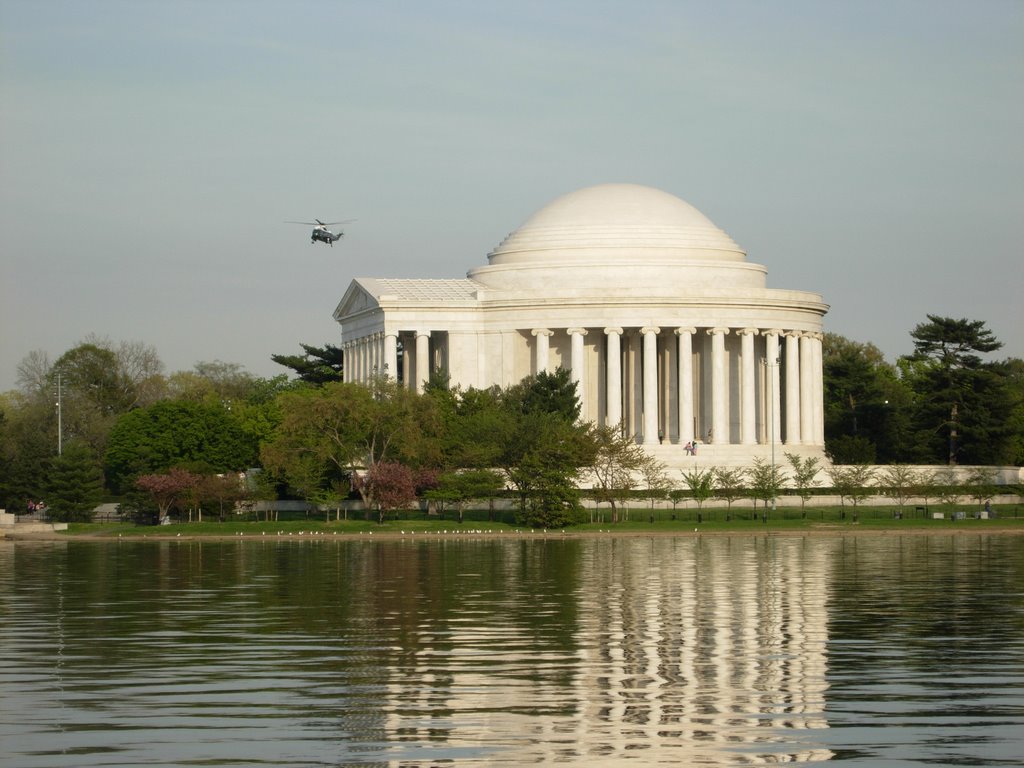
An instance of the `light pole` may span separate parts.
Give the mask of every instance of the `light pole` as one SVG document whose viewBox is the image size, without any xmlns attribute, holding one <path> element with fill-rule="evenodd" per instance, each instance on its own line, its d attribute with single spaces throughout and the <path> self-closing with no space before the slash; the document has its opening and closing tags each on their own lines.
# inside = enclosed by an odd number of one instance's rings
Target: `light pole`
<svg viewBox="0 0 1024 768">
<path fill-rule="evenodd" d="M 775 414 L 774 391 L 774 371 L 778 369 L 780 359 L 776 358 L 770 361 L 766 358 L 762 358 L 761 362 L 764 367 L 768 384 L 768 409 L 770 444 L 772 496 L 771 507 L 773 514 L 776 508 L 777 487 L 775 461 Z"/>
<path fill-rule="evenodd" d="M 58 456 L 62 455 L 62 390 L 61 373 L 57 372 L 57 389 L 56 394 L 57 398 L 56 405 L 58 421 Z"/>
</svg>

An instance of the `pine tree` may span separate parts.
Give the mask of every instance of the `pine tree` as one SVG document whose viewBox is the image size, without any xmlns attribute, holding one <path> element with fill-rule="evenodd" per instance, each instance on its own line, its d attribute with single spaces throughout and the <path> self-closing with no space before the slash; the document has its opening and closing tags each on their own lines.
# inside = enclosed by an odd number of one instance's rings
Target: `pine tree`
<svg viewBox="0 0 1024 768">
<path fill-rule="evenodd" d="M 65 446 L 61 455 L 53 460 L 48 485 L 46 502 L 51 520 L 68 522 L 73 521 L 91 521 L 94 510 L 103 498 L 104 491 L 102 470 L 93 452 L 84 442 L 74 441 Z"/>
</svg>

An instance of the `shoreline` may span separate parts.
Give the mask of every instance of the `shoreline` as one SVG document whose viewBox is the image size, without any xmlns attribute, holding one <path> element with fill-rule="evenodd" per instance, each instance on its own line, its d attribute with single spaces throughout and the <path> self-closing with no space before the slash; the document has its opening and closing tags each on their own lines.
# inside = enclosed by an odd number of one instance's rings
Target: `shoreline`
<svg viewBox="0 0 1024 768">
<path fill-rule="evenodd" d="M 877 527 L 854 524 L 842 525 L 825 524 L 795 528 L 746 528 L 734 530 L 711 529 L 675 530 L 621 530 L 609 529 L 580 531 L 566 530 L 472 530 L 345 532 L 305 531 L 286 533 L 263 533 L 208 534 L 202 533 L 149 534 L 145 533 L 128 535 L 108 533 L 17 532 L 9 531 L 0 532 L 0 542 L 183 542 L 210 541 L 214 542 L 239 541 L 252 542 L 313 541 L 396 541 L 478 539 L 537 539 L 642 538 L 695 538 L 704 536 L 727 537 L 769 536 L 774 537 L 923 536 L 997 535 L 1024 536 L 1024 525 L 998 525 L 975 528 L 965 524 L 940 528 L 917 525 L 902 527 Z"/>
</svg>

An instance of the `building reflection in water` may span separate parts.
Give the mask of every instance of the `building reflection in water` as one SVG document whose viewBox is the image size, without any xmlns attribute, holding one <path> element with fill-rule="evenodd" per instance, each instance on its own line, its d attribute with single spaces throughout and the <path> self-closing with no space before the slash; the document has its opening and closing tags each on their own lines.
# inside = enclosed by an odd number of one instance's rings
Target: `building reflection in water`
<svg viewBox="0 0 1024 768">
<path fill-rule="evenodd" d="M 393 672 L 393 697 L 384 729 L 406 743 L 430 739 L 444 742 L 453 758 L 463 749 L 495 748 L 490 761 L 501 762 L 500 750 L 510 750 L 507 761 L 524 764 L 572 761 L 612 764 L 625 760 L 752 764 L 830 760 L 833 755 L 813 735 L 825 727 L 827 608 L 830 547 L 808 546 L 802 538 L 750 537 L 709 537 L 701 538 L 620 538 L 590 541 L 581 547 L 574 587 L 567 594 L 574 616 L 571 630 L 563 637 L 517 615 L 521 598 L 511 587 L 507 621 L 473 621 L 473 589 L 467 595 L 466 612 L 442 631 L 430 622 L 431 637 L 420 637 L 419 651 Z M 544 595 L 533 595 L 536 612 L 566 614 L 566 607 Z M 520 551 L 502 549 L 509 585 L 514 585 Z"/>
</svg>

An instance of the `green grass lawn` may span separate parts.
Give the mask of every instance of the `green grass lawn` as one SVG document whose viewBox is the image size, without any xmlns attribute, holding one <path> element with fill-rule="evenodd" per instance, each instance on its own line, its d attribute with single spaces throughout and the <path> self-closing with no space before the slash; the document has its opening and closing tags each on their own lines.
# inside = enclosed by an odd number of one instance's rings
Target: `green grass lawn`
<svg viewBox="0 0 1024 768">
<path fill-rule="evenodd" d="M 636 508 L 620 512 L 620 522 L 611 523 L 608 508 L 595 512 L 595 521 L 565 528 L 565 533 L 658 533 L 799 531 L 876 529 L 880 531 L 919 530 L 949 531 L 966 529 L 980 531 L 1010 528 L 1024 529 L 1024 505 L 1006 505 L 994 507 L 997 517 L 989 520 L 976 519 L 974 507 L 932 507 L 927 511 L 912 506 L 904 508 L 901 517 L 895 517 L 893 507 L 831 507 L 781 508 L 767 514 L 760 507 L 755 513 L 750 506 L 735 505 L 731 510 L 655 510 Z M 503 513 L 499 521 L 489 522 L 486 511 L 468 511 L 462 524 L 450 512 L 442 519 L 417 512 L 399 513 L 397 517 L 378 524 L 375 514 L 370 521 L 363 518 L 335 521 L 307 518 L 257 521 L 234 518 L 224 522 L 178 523 L 162 526 L 142 526 L 131 523 L 72 523 L 67 534 L 74 536 L 148 537 L 153 536 L 277 536 L 405 534 L 410 535 L 445 535 L 475 533 L 536 533 L 513 523 L 511 514 Z M 943 512 L 944 519 L 932 519 L 931 512 Z M 963 513 L 963 520 L 952 517 L 957 512 Z"/>
</svg>

